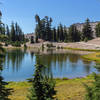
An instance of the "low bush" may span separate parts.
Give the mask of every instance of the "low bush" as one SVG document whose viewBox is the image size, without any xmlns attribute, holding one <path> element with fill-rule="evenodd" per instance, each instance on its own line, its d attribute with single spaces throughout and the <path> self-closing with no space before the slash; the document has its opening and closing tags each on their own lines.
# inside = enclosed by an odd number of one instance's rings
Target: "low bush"
<svg viewBox="0 0 100 100">
<path fill-rule="evenodd" d="M 17 41 L 13 43 L 12 42 L 12 46 L 19 47 L 21 47 L 21 43 L 18 41 Z"/>
</svg>

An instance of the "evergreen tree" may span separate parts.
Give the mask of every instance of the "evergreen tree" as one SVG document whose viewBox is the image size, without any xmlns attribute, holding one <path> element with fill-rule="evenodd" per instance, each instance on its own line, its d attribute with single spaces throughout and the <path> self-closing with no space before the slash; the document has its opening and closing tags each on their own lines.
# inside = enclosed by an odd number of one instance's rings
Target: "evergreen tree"
<svg viewBox="0 0 100 100">
<path fill-rule="evenodd" d="M 59 26 L 59 37 L 60 41 L 62 41 L 63 43 L 64 39 L 63 27 L 61 23 Z"/>
<path fill-rule="evenodd" d="M 90 25 L 90 21 L 91 20 L 87 19 L 83 28 L 82 33 L 82 38 L 81 36 L 82 40 L 88 39 L 86 40 L 89 40 L 93 39 L 93 33 Z"/>
<path fill-rule="evenodd" d="M 10 36 L 10 31 L 8 25 L 6 27 L 6 33 L 9 38 Z"/>
<path fill-rule="evenodd" d="M 9 89 L 8 89 L 4 86 L 8 84 L 7 83 L 3 81 L 3 78 L 1 74 L 2 74 L 3 66 L 2 68 L 3 64 L 2 66 L 4 56 L 3 52 L 4 54 L 4 50 L 1 46 L 1 43 L 0 45 L 0 100 L 9 100 L 8 97 L 10 93 Z"/>
<path fill-rule="evenodd" d="M 51 28 L 52 18 L 50 18 L 47 16 L 45 16 L 45 27 L 46 39 L 47 41 L 51 41 L 52 39 Z"/>
<path fill-rule="evenodd" d="M 11 41 L 16 42 L 17 41 L 21 41 L 19 42 L 24 41 L 24 33 L 23 33 L 21 28 L 20 27 L 17 23 L 16 21 L 15 25 L 12 21 L 10 34 L 11 40 Z"/>
<path fill-rule="evenodd" d="M 95 30 L 96 32 L 96 36 L 99 37 L 100 37 L 100 24 L 99 22 L 96 26 Z"/>
<path fill-rule="evenodd" d="M 35 33 L 36 33 L 36 43 L 38 40 L 37 39 L 40 38 L 42 33 L 41 32 L 41 21 L 39 16 L 37 15 L 36 14 L 35 19 L 37 24 L 36 25 Z"/>
<path fill-rule="evenodd" d="M 68 42 L 68 35 L 66 26 L 64 26 L 64 31 L 63 29 L 64 33 L 64 42 Z"/>
<path fill-rule="evenodd" d="M 35 43 L 34 42 L 34 38 L 35 37 L 31 36 L 31 44 Z"/>
<path fill-rule="evenodd" d="M 54 89 L 55 85 L 55 83 L 52 78 L 46 77 L 48 76 L 43 75 L 43 70 L 45 66 L 41 64 L 40 63 L 38 56 L 37 58 L 37 64 L 35 65 L 36 67 L 34 75 L 34 80 L 33 78 L 32 86 L 30 90 L 30 94 L 28 96 L 29 100 L 53 100 L 53 97 L 55 94 L 56 93 Z"/>
<path fill-rule="evenodd" d="M 35 31 L 36 35 L 37 40 L 39 38 L 47 41 L 51 41 L 52 39 L 52 35 L 53 37 L 51 28 L 52 18 L 48 18 L 50 17 L 46 16 L 42 19 L 40 19 L 40 18 L 37 14 L 35 17 L 37 25 L 36 23 L 36 27 Z"/>
<path fill-rule="evenodd" d="M 79 30 L 77 30 L 75 25 L 71 25 L 69 29 L 69 41 L 73 42 L 77 42 L 80 41 L 80 35 L 78 31 Z"/>
<path fill-rule="evenodd" d="M 15 35 L 16 36 L 14 23 L 12 21 L 11 28 L 11 40 L 14 41 L 15 41 L 15 37 L 16 39 Z"/>
<path fill-rule="evenodd" d="M 60 30 L 58 25 L 57 30 L 57 36 L 56 34 L 57 42 L 61 41 L 60 40 Z"/>
<path fill-rule="evenodd" d="M 2 72 L 3 68 L 3 64 L 4 52 L 4 48 L 3 50 L 1 43 L 0 45 L 0 100 L 9 100 L 8 97 L 9 93 L 10 95 L 9 89 L 7 89 L 6 90 L 5 85 L 7 85 L 7 83 L 3 81 Z M 1 21 L 1 15 L 2 15 L 0 11 L 0 23 Z"/>
<path fill-rule="evenodd" d="M 94 73 L 93 75 L 94 77 L 94 81 L 93 81 L 91 86 L 89 86 L 85 84 L 86 90 L 87 91 L 86 95 L 85 100 L 100 100 L 100 76 Z"/>
<path fill-rule="evenodd" d="M 5 35 L 5 31 L 6 33 L 5 29 L 5 25 L 3 23 L 1 29 L 1 34 Z"/>
<path fill-rule="evenodd" d="M 5 34 L 5 27 L 4 22 L 3 24 L 1 20 L 2 14 L 0 10 L 0 34 L 6 35 Z"/>
<path fill-rule="evenodd" d="M 52 30 L 52 38 L 53 36 L 52 41 L 55 42 L 57 41 L 56 36 L 57 32 L 56 34 L 56 30 L 55 26 Z"/>
</svg>

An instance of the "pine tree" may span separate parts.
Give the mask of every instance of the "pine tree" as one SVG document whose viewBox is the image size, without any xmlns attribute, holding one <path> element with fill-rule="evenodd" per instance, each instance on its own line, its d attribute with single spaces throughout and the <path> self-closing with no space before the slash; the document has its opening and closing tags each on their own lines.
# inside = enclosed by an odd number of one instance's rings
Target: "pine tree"
<svg viewBox="0 0 100 100">
<path fill-rule="evenodd" d="M 56 29 L 55 26 L 52 30 L 52 41 L 55 42 L 57 41 L 56 36 L 57 32 L 56 34 Z"/>
<path fill-rule="evenodd" d="M 35 31 L 37 39 L 39 38 L 47 41 L 51 41 L 52 39 L 52 32 L 51 28 L 52 18 L 50 18 L 47 16 L 46 15 L 43 19 L 39 19 L 41 18 L 37 15 L 36 14 L 35 18 L 37 25 L 36 23 L 36 27 Z"/>
<path fill-rule="evenodd" d="M 34 38 L 35 37 L 31 36 L 31 44 L 35 43 L 34 42 Z"/>
<path fill-rule="evenodd" d="M 8 25 L 6 27 L 6 33 L 9 38 L 10 36 L 10 31 Z"/>
<path fill-rule="evenodd" d="M 63 27 L 61 23 L 59 26 L 59 35 L 60 41 L 62 41 L 63 43 L 64 39 Z"/>
<path fill-rule="evenodd" d="M 100 24 L 99 22 L 96 26 L 95 30 L 96 32 L 96 36 L 99 37 L 100 37 Z"/>
<path fill-rule="evenodd" d="M 45 66 L 41 64 L 40 63 L 38 56 L 37 59 L 37 64 L 35 65 L 36 69 L 35 68 L 34 78 L 32 84 L 32 86 L 30 90 L 30 94 L 28 96 L 29 100 L 53 100 L 53 97 L 55 94 L 56 93 L 54 89 L 55 85 L 55 83 L 52 78 L 46 77 L 48 76 L 43 75 L 43 73 L 42 73 Z"/>
<path fill-rule="evenodd" d="M 87 91 L 86 95 L 85 100 L 100 100 L 100 76 L 95 73 L 93 74 L 94 78 L 94 81 L 93 81 L 91 86 L 89 86 L 85 84 L 86 90 Z"/>
<path fill-rule="evenodd" d="M 5 26 L 3 22 L 1 21 L 2 13 L 0 10 L 0 34 L 6 35 L 5 34 Z"/>
<path fill-rule="evenodd" d="M 64 26 L 64 42 L 68 42 L 68 34 L 66 26 Z"/>
<path fill-rule="evenodd" d="M 81 36 L 82 40 L 89 40 L 93 39 L 93 33 L 90 25 L 90 21 L 91 20 L 87 19 L 83 28 L 82 33 L 82 38 Z"/>
<path fill-rule="evenodd" d="M 1 46 L 1 43 L 0 46 L 0 100 L 9 100 L 8 97 L 10 93 L 10 89 L 8 89 L 4 86 L 6 85 L 9 84 L 3 81 L 4 80 L 2 76 L 3 64 L 2 65 L 4 56 L 4 50 Z"/>
<path fill-rule="evenodd" d="M 8 97 L 9 93 L 10 95 L 9 89 L 7 89 L 6 90 L 5 85 L 7 85 L 7 83 L 3 81 L 2 72 L 3 68 L 3 64 L 4 52 L 4 48 L 3 50 L 1 43 L 0 45 L 0 100 L 9 100 Z M 0 11 L 0 23 L 1 21 L 1 15 L 2 15 Z"/>
<path fill-rule="evenodd" d="M 38 40 L 37 39 L 40 38 L 42 33 L 41 32 L 41 21 L 39 16 L 37 15 L 36 14 L 35 19 L 37 24 L 36 25 L 35 33 L 36 33 L 36 43 Z"/>
<path fill-rule="evenodd" d="M 57 42 L 61 41 L 60 40 L 60 30 L 58 25 L 57 30 L 57 36 L 56 34 Z"/>
<path fill-rule="evenodd" d="M 15 36 L 16 36 L 14 23 L 12 21 L 11 28 L 11 40 L 14 41 L 15 41 Z"/>
<path fill-rule="evenodd" d="M 51 41 L 52 39 L 51 28 L 52 18 L 50 18 L 47 16 L 45 16 L 45 26 L 46 38 L 47 41 Z"/>
<path fill-rule="evenodd" d="M 74 24 L 70 26 L 69 31 L 69 41 L 72 42 L 76 42 L 80 41 L 80 35 L 77 29 L 76 30 L 76 26 Z"/>
</svg>

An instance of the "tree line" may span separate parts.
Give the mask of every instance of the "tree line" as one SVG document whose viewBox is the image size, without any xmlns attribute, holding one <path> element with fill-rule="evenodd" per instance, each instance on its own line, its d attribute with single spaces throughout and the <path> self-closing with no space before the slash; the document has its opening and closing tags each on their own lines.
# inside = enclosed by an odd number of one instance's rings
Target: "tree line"
<svg viewBox="0 0 100 100">
<path fill-rule="evenodd" d="M 36 42 L 38 42 L 38 39 L 42 39 L 46 41 L 57 42 L 73 42 L 86 41 L 90 40 L 94 38 L 93 35 L 93 33 L 92 28 L 90 24 L 90 20 L 87 18 L 84 25 L 83 24 L 83 28 L 82 31 L 79 31 L 76 26 L 75 24 L 71 25 L 68 29 L 65 25 L 60 24 L 56 27 L 52 27 L 52 23 L 53 21 L 51 17 L 50 18 L 47 16 L 46 16 L 42 19 L 40 19 L 39 15 L 37 15 L 35 16 L 36 24 L 35 32 L 36 36 Z M 96 32 L 96 36 L 99 37 L 100 37 L 100 24 L 99 22 L 96 26 L 95 30 Z"/>
<path fill-rule="evenodd" d="M 24 33 L 23 33 L 21 28 L 20 27 L 16 21 L 16 23 L 12 22 L 11 24 L 11 28 L 8 27 L 8 25 L 5 25 L 1 23 L 0 26 L 0 35 L 4 35 L 8 37 L 7 38 L 10 40 L 8 41 L 14 41 L 12 42 L 19 41 L 24 41 Z M 6 27 L 5 28 L 5 26 L 6 26 Z"/>
<path fill-rule="evenodd" d="M 0 19 L 0 40 L 1 42 L 5 42 L 6 44 L 7 45 L 12 44 L 14 46 L 21 46 L 19 45 L 23 43 L 27 40 L 24 38 L 24 34 L 21 28 L 16 21 L 16 23 L 12 22 L 11 25 L 11 26 L 10 28 L 7 24 L 6 26 Z M 2 15 L 1 11 L 0 13 L 1 14 L 0 18 L 1 20 Z"/>
</svg>

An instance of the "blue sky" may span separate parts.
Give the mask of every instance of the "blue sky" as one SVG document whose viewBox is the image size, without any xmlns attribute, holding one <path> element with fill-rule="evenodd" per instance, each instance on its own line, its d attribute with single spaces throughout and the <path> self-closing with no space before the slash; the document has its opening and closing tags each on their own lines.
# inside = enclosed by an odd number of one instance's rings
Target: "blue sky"
<svg viewBox="0 0 100 100">
<path fill-rule="evenodd" d="M 0 0 L 0 1 L 4 4 L 0 5 L 0 9 L 2 10 L 3 16 L 2 18 L 3 22 L 9 25 L 10 25 L 12 21 L 17 22 L 18 22 L 23 30 L 23 32 L 27 33 L 34 32 L 36 22 L 35 24 L 35 21 L 34 17 L 37 13 L 42 19 L 44 16 L 48 16 L 53 18 L 53 26 L 57 26 L 60 22 L 61 23 L 67 26 L 68 26 L 74 23 L 80 22 L 84 22 L 86 18 L 88 18 L 92 21 L 100 21 L 100 0 Z"/>
</svg>

